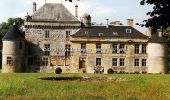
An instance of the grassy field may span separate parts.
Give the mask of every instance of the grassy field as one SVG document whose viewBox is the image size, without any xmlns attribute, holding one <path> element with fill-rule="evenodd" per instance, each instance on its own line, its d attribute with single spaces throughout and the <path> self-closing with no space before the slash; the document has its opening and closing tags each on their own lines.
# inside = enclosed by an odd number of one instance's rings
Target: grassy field
<svg viewBox="0 0 170 100">
<path fill-rule="evenodd" d="M 78 74 L 63 74 L 59 75 L 51 74 L 32 74 L 26 73 L 28 74 L 0 74 L 0 99 L 15 100 L 48 100 L 170 100 L 170 75 L 150 75 L 130 74 L 114 74 L 110 75 Z M 80 76 L 101 77 L 117 77 L 131 79 L 128 81 L 123 82 L 109 81 L 48 81 L 38 79 L 38 78 L 43 77 L 48 77 L 51 76 L 63 77 L 70 76 Z"/>
</svg>

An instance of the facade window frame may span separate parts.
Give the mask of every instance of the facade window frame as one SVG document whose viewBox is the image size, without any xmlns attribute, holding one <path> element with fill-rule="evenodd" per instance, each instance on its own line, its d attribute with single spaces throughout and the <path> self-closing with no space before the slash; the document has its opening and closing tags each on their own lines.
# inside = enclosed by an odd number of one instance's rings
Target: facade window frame
<svg viewBox="0 0 170 100">
<path fill-rule="evenodd" d="M 140 46 L 139 44 L 135 44 L 135 54 L 139 54 L 139 50 Z"/>
<path fill-rule="evenodd" d="M 142 44 L 142 54 L 146 54 L 146 44 Z"/>
<path fill-rule="evenodd" d="M 117 60 L 119 59 L 115 58 L 112 58 L 112 66 L 117 66 L 118 61 Z"/>
<path fill-rule="evenodd" d="M 114 54 L 118 52 L 117 48 L 118 46 L 118 44 L 114 43 L 112 45 L 112 53 Z"/>
<path fill-rule="evenodd" d="M 7 57 L 6 59 L 7 63 L 5 64 L 9 65 L 12 65 L 13 61 L 12 57 Z"/>
<path fill-rule="evenodd" d="M 146 66 L 146 59 L 142 59 L 142 66 Z"/>
<path fill-rule="evenodd" d="M 66 57 L 70 56 L 71 52 L 71 45 L 70 44 L 66 44 L 65 47 L 65 56 L 68 56 Z"/>
<path fill-rule="evenodd" d="M 50 34 L 49 30 L 46 30 L 45 33 L 45 38 L 49 38 L 50 36 Z"/>
<path fill-rule="evenodd" d="M 96 58 L 96 66 L 101 66 L 101 58 Z"/>
<path fill-rule="evenodd" d="M 86 53 L 86 43 L 81 43 L 81 53 Z"/>
<path fill-rule="evenodd" d="M 125 59 L 124 58 L 120 58 L 120 66 L 125 66 Z"/>
<path fill-rule="evenodd" d="M 119 50 L 121 54 L 125 53 L 125 44 L 120 44 L 119 46 Z"/>
<path fill-rule="evenodd" d="M 44 54 L 48 56 L 50 55 L 50 44 L 44 44 L 45 51 Z"/>
<path fill-rule="evenodd" d="M 96 43 L 96 53 L 101 53 L 102 49 L 101 51 L 101 43 Z"/>
<path fill-rule="evenodd" d="M 42 65 L 44 66 L 48 66 L 48 57 L 43 57 L 42 60 Z"/>
<path fill-rule="evenodd" d="M 70 31 L 66 31 L 66 38 L 69 38 L 70 36 L 71 31 L 70 33 Z"/>
<path fill-rule="evenodd" d="M 135 59 L 134 62 L 134 66 L 139 66 L 139 59 Z"/>
</svg>

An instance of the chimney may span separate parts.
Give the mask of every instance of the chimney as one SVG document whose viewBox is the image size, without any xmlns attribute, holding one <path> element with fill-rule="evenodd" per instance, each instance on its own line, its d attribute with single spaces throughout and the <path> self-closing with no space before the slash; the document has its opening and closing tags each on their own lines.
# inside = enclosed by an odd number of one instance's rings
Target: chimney
<svg viewBox="0 0 170 100">
<path fill-rule="evenodd" d="M 37 6 L 36 2 L 33 2 L 33 14 L 36 10 L 36 6 Z"/>
<path fill-rule="evenodd" d="M 162 37 L 162 32 L 159 28 L 157 31 L 158 31 L 158 37 Z"/>
<path fill-rule="evenodd" d="M 109 19 L 106 19 L 107 23 L 106 28 L 109 28 Z"/>
<path fill-rule="evenodd" d="M 147 26 L 147 36 L 151 37 L 152 31 L 152 29 L 150 25 L 148 28 Z"/>
<path fill-rule="evenodd" d="M 133 19 L 127 19 L 127 26 L 129 26 L 133 27 Z"/>
<path fill-rule="evenodd" d="M 120 21 L 115 21 L 115 26 L 120 26 Z"/>
<path fill-rule="evenodd" d="M 75 17 L 79 18 L 78 17 L 78 5 L 76 3 L 75 8 Z"/>
</svg>

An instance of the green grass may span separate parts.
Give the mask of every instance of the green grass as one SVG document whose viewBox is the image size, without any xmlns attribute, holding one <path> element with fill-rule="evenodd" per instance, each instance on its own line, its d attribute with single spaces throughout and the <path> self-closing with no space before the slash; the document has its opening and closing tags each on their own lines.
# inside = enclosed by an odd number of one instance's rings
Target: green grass
<svg viewBox="0 0 170 100">
<path fill-rule="evenodd" d="M 131 74 L 116 74 L 108 75 L 86 74 L 63 74 L 59 75 L 51 74 L 43 74 L 39 73 L 35 74 L 26 73 L 26 74 L 21 73 L 19 74 L 0 74 L 0 99 L 15 100 L 21 99 L 24 100 L 56 100 L 69 100 L 122 100 L 170 100 L 170 75 L 151 75 Z M 98 81 L 46 81 L 38 79 L 38 78 L 43 77 L 49 77 L 52 76 L 63 77 L 70 76 L 81 76 L 102 77 L 118 77 L 131 79 L 131 80 L 123 82 L 105 81 L 100 82 Z"/>
</svg>

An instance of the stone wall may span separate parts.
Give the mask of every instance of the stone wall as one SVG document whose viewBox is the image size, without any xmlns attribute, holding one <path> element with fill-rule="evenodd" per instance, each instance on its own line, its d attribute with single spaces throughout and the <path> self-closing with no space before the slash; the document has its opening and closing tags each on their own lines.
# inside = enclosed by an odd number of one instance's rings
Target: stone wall
<svg viewBox="0 0 170 100">
<path fill-rule="evenodd" d="M 73 66 L 79 70 L 82 70 L 80 69 L 79 68 L 79 62 L 82 57 L 85 60 L 86 64 L 86 72 L 89 73 L 94 73 L 94 67 L 96 67 L 96 58 L 101 58 L 102 63 L 101 64 L 102 67 L 104 67 L 104 73 L 107 73 L 107 70 L 110 68 L 114 68 L 112 69 L 118 68 L 114 71 L 120 72 L 122 71 L 124 72 L 133 73 L 137 72 L 141 73 L 143 72 L 147 72 L 147 66 L 143 66 L 143 68 L 141 62 L 142 59 L 146 59 L 148 58 L 148 54 L 142 54 L 142 50 L 141 52 L 142 47 L 141 45 L 143 44 L 147 44 L 147 40 L 134 39 L 132 40 L 136 42 L 127 42 L 127 40 L 129 39 L 122 39 L 121 41 L 117 41 L 113 39 L 103 39 L 100 41 L 96 41 L 95 43 L 95 39 L 93 42 L 93 39 L 87 39 L 75 38 L 77 39 L 72 39 L 72 47 L 76 50 L 72 52 L 71 57 L 72 55 L 72 60 L 74 61 L 71 66 Z M 112 47 L 112 43 L 114 43 L 125 44 L 125 48 L 127 49 L 124 54 L 116 53 L 118 54 L 113 54 L 111 49 Z M 125 64 L 122 68 L 124 69 L 122 70 L 119 65 L 120 61 L 118 59 L 118 66 L 112 66 L 112 58 L 118 58 L 116 59 L 124 58 L 125 60 Z M 100 43 L 99 42 L 101 43 L 102 53 L 98 54 L 96 52 L 96 43 Z M 87 49 L 86 53 L 81 53 L 80 51 L 81 47 L 81 43 L 86 43 L 86 49 Z M 135 48 L 134 47 L 135 44 L 140 44 L 140 48 L 139 54 L 135 54 L 134 51 Z M 139 68 L 134 67 L 134 59 L 139 59 L 141 65 L 137 66 Z M 112 40 L 114 42 L 111 42 Z M 110 42 L 108 42 L 109 40 Z M 124 42 L 125 40 L 126 42 Z M 88 41 L 89 40 L 91 41 Z"/>
</svg>

